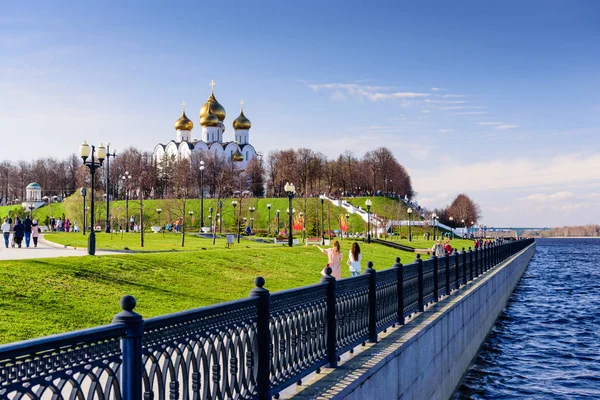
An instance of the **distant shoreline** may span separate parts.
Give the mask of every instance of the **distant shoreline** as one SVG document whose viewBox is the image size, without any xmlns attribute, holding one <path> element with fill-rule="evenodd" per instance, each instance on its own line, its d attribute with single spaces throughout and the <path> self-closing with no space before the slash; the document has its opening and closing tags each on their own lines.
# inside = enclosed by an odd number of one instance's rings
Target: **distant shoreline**
<svg viewBox="0 0 600 400">
<path fill-rule="evenodd" d="M 555 237 L 533 237 L 536 239 L 581 239 L 600 239 L 600 237 L 598 236 L 572 236 L 574 237 L 566 236 L 559 236 Z"/>
</svg>

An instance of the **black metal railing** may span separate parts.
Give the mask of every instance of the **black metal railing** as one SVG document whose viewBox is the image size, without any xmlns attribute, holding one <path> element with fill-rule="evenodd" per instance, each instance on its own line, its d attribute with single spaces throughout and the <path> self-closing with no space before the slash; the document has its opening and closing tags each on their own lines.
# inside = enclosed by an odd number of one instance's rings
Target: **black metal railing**
<svg viewBox="0 0 600 400">
<path fill-rule="evenodd" d="M 135 299 L 126 295 L 121 301 L 122 310 L 109 325 L 0 346 L 0 398 L 78 398 L 141 400 L 146 399 L 270 399 L 288 386 L 326 365 L 336 368 L 340 355 L 365 342 L 377 343 L 379 333 L 397 324 L 404 324 L 407 318 L 450 294 L 532 243 L 533 238 L 486 246 L 482 249 L 462 251 L 423 261 L 418 254 L 414 263 L 403 266 L 398 259 L 391 269 L 376 272 L 370 261 L 363 275 L 337 281 L 329 273 L 318 284 L 271 294 L 264 286 L 264 278 L 258 277 L 249 298 L 144 320 L 134 311 Z"/>
</svg>

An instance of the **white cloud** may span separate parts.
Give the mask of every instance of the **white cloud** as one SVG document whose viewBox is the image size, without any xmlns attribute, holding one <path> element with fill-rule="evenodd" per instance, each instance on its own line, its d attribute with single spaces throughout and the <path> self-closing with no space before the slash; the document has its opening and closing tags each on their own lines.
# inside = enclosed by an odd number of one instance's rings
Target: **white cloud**
<svg viewBox="0 0 600 400">
<path fill-rule="evenodd" d="M 486 107 L 480 106 L 448 106 L 446 107 L 442 107 L 442 110 L 448 111 L 449 110 L 469 109 L 482 109 Z"/>
<path fill-rule="evenodd" d="M 430 96 L 428 93 L 408 92 L 404 92 L 392 91 L 391 87 L 382 86 L 362 85 L 354 83 L 328 83 L 326 84 L 308 84 L 309 87 L 316 92 L 322 90 L 334 91 L 332 98 L 336 100 L 345 99 L 348 97 L 356 97 L 362 99 L 366 99 L 373 102 L 397 99 L 410 99 Z"/>
<path fill-rule="evenodd" d="M 573 197 L 573 193 L 569 191 L 560 191 L 555 193 L 550 194 L 540 193 L 532 194 L 525 197 L 520 198 L 520 200 L 525 201 L 540 202 L 563 201 Z"/>
<path fill-rule="evenodd" d="M 442 88 L 434 87 L 430 89 L 433 91 L 443 91 L 447 89 Z"/>
<path fill-rule="evenodd" d="M 456 115 L 481 115 L 489 113 L 486 111 L 466 111 L 464 112 L 458 112 L 454 114 Z"/>
<path fill-rule="evenodd" d="M 416 170 L 413 179 L 417 192 L 432 193 L 443 191 L 451 192 L 456 191 L 493 191 L 512 190 L 517 188 L 554 187 L 567 184 L 600 183 L 600 153 L 566 153 L 559 156 L 534 160 L 527 158 L 507 159 L 473 163 L 469 164 L 465 163 L 459 164 L 456 159 L 452 164 L 444 165 L 443 171 L 427 171 L 420 173 Z"/>
<path fill-rule="evenodd" d="M 519 127 L 516 125 L 498 125 L 500 126 L 496 126 L 495 129 L 513 129 Z"/>
<path fill-rule="evenodd" d="M 430 99 L 426 99 L 422 102 L 426 103 L 437 104 L 449 105 L 456 104 L 462 104 L 467 103 L 467 101 L 461 100 L 448 100 Z"/>
<path fill-rule="evenodd" d="M 485 126 L 490 125 L 501 125 L 504 123 L 500 122 L 478 122 L 477 125 Z"/>
<path fill-rule="evenodd" d="M 459 98 L 466 97 L 465 95 L 457 94 L 445 94 L 440 96 L 443 98 Z"/>
<path fill-rule="evenodd" d="M 456 130 L 452 129 L 440 129 L 439 132 L 442 133 L 448 133 L 453 132 Z"/>
</svg>

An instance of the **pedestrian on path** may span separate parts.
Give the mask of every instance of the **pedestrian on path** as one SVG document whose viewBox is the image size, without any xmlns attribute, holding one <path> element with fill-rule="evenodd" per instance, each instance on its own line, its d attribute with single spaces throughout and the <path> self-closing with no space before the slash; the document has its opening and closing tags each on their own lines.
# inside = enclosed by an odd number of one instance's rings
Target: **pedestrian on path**
<svg viewBox="0 0 600 400">
<path fill-rule="evenodd" d="M 13 228 L 14 234 L 14 238 L 15 244 L 19 247 L 17 248 L 21 248 L 22 241 L 24 236 L 24 227 L 21 221 L 17 216 L 15 224 Z"/>
<path fill-rule="evenodd" d="M 40 235 L 41 230 L 38 224 L 37 220 L 33 220 L 32 225 L 32 231 L 31 236 L 33 240 L 34 247 L 37 247 L 39 235 Z"/>
<path fill-rule="evenodd" d="M 30 239 L 32 231 L 32 221 L 30 217 L 28 216 L 27 215 L 24 221 L 24 234 L 26 247 L 30 247 Z"/>
<path fill-rule="evenodd" d="M 2 230 L 4 238 L 6 248 L 10 247 L 9 246 L 9 239 L 10 235 L 11 227 L 10 223 L 8 222 L 8 218 L 6 218 L 5 217 L 4 222 L 0 228 Z"/>
</svg>

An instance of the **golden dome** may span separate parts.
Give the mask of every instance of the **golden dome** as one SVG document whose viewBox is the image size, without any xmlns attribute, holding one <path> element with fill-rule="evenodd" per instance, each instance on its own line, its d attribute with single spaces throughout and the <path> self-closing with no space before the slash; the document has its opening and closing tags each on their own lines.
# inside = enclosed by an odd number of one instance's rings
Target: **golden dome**
<svg viewBox="0 0 600 400">
<path fill-rule="evenodd" d="M 176 130 L 184 130 L 191 131 L 193 128 L 193 123 L 186 115 L 184 110 L 183 109 L 181 117 L 175 122 L 174 126 Z"/>
<path fill-rule="evenodd" d="M 212 113 L 217 117 L 219 121 L 223 121 L 226 117 L 226 113 L 224 108 L 216 99 L 212 92 L 206 103 L 202 106 L 200 112 L 200 117 L 203 117 L 207 110 L 209 104 L 210 104 Z"/>
<path fill-rule="evenodd" d="M 202 109 L 201 111 L 201 115 L 200 122 L 201 126 L 205 127 L 208 126 L 213 127 L 217 127 L 219 124 L 219 119 L 213 114 L 212 109 L 212 104 L 206 103 L 208 104 L 207 111 L 206 113 L 202 114 Z"/>
<path fill-rule="evenodd" d="M 247 130 L 251 128 L 251 122 L 244 114 L 242 109 L 240 113 L 240 114 L 233 122 L 233 128 L 236 129 Z"/>
<path fill-rule="evenodd" d="M 231 159 L 234 162 L 240 162 L 244 161 L 244 157 L 240 151 L 238 147 L 240 146 L 236 147 L 236 152 L 232 154 Z"/>
</svg>

